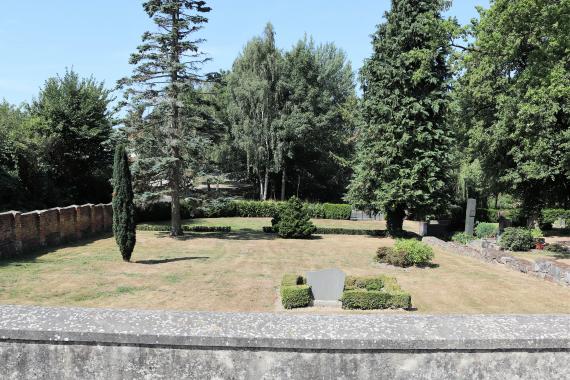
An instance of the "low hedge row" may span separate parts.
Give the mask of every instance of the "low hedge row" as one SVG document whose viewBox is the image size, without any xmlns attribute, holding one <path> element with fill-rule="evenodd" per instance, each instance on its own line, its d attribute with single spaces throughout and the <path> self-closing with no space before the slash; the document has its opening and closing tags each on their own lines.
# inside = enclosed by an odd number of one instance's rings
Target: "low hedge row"
<svg viewBox="0 0 570 380">
<path fill-rule="evenodd" d="M 381 275 L 372 277 L 358 277 L 348 276 L 345 281 L 345 288 L 341 300 L 343 309 L 354 309 L 367 310 L 393 308 L 411 308 L 411 297 L 408 293 L 404 293 L 394 277 Z"/>
<path fill-rule="evenodd" d="M 182 219 L 188 219 L 194 217 L 204 217 L 208 218 L 225 217 L 274 217 L 287 202 L 277 201 L 263 201 L 233 200 L 229 198 L 222 198 L 213 200 L 198 202 L 192 202 L 188 200 L 181 201 L 181 215 Z M 349 220 L 351 215 L 352 209 L 351 205 L 345 204 L 319 203 L 304 203 L 304 206 L 311 218 Z M 141 207 L 137 207 L 135 214 L 135 218 L 138 223 L 153 221 L 162 221 L 170 219 L 171 214 L 169 202 L 157 202 Z"/>
<path fill-rule="evenodd" d="M 183 231 L 190 232 L 231 232 L 231 226 L 199 226 L 183 225 L 182 227 Z M 137 230 L 142 231 L 167 232 L 171 231 L 170 230 L 170 225 L 152 225 L 142 224 L 137 226 Z"/>
<path fill-rule="evenodd" d="M 310 305 L 313 299 L 313 298 L 310 286 L 306 285 L 305 277 L 293 274 L 285 274 L 282 279 L 280 290 L 282 304 L 285 309 L 291 309 L 295 308 L 306 307 Z"/>
<path fill-rule="evenodd" d="M 387 231 L 383 230 L 371 230 L 357 229 L 337 228 L 317 227 L 315 233 L 316 234 L 327 234 L 350 235 L 355 235 L 376 236 L 383 237 L 387 235 Z M 263 232 L 268 233 L 277 233 L 274 227 L 268 226 L 263 227 Z"/>
</svg>

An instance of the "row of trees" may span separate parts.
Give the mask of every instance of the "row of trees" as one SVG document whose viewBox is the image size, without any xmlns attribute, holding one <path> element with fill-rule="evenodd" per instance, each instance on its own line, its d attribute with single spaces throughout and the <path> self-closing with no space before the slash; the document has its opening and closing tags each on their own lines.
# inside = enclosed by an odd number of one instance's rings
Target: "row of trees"
<svg viewBox="0 0 570 380">
<path fill-rule="evenodd" d="M 181 234 L 179 200 L 189 196 L 197 179 L 226 178 L 252 185 L 258 199 L 286 198 L 292 195 L 321 201 L 346 199 L 359 208 L 386 212 L 391 230 L 398 231 L 405 216 L 423 219 L 441 216 L 467 196 L 486 201 L 508 193 L 533 219 L 544 206 L 570 207 L 570 59 L 570 3 L 562 0 L 496 0 L 470 25 L 461 28 L 454 19 L 444 19 L 450 1 L 392 0 L 391 9 L 372 37 L 373 53 L 359 73 L 363 96 L 356 96 L 354 73 L 344 53 L 332 44 L 316 45 L 307 36 L 288 50 L 277 49 L 273 27 L 268 24 L 262 35 L 249 41 L 228 72 L 201 74 L 202 64 L 208 59 L 199 49 L 203 41 L 196 35 L 206 25 L 209 8 L 202 0 L 148 0 L 142 5 L 155 24 L 155 30 L 143 34 L 142 43 L 132 57 L 133 75 L 118 82 L 125 95 L 123 119 L 113 122 L 109 111 L 110 93 L 94 79 L 80 79 L 74 72 L 48 80 L 33 104 L 17 108 L 4 103 L 0 107 L 0 203 L 12 209 L 109 200 L 112 151 L 117 142 L 125 144 L 132 162 L 134 192 L 139 203 L 170 199 L 172 206 L 172 235 Z"/>
</svg>

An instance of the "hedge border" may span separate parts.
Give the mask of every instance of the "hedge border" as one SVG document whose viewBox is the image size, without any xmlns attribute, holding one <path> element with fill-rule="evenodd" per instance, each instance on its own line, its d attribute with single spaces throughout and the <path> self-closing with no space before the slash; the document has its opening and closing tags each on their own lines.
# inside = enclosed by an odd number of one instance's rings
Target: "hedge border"
<svg viewBox="0 0 570 380">
<path fill-rule="evenodd" d="M 300 308 L 309 306 L 313 302 L 313 297 L 311 287 L 306 284 L 306 279 L 302 276 L 294 274 L 285 274 L 282 279 L 281 283 L 280 292 L 282 305 L 286 309 Z"/>
<path fill-rule="evenodd" d="M 400 308 L 407 309 L 411 308 L 411 295 L 403 291 L 397 282 L 396 278 L 390 276 L 381 275 L 377 276 L 348 276 L 345 281 L 345 289 L 342 294 L 341 301 L 343 309 L 358 310 L 366 310 L 385 309 L 389 308 L 396 309 Z"/>
<path fill-rule="evenodd" d="M 183 231 L 188 232 L 210 232 L 227 233 L 231 232 L 231 226 L 195 226 L 183 225 L 182 227 Z M 170 231 L 170 225 L 150 225 L 144 224 L 142 225 L 138 225 L 137 228 L 138 231 L 166 232 Z"/>
<path fill-rule="evenodd" d="M 314 234 L 319 234 L 323 235 L 327 234 L 350 235 L 368 236 L 387 237 L 387 230 L 376 230 L 354 229 L 339 228 L 321 227 L 317 227 Z M 263 232 L 268 233 L 277 233 L 273 227 L 269 226 L 262 227 Z"/>
</svg>

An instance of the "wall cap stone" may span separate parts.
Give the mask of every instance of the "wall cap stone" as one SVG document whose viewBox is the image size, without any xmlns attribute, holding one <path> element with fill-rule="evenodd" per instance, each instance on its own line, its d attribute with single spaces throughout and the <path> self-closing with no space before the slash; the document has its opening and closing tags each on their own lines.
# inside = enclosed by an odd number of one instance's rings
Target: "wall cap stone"
<svg viewBox="0 0 570 380">
<path fill-rule="evenodd" d="M 570 315 L 349 315 L 304 315 L 261 313 L 221 313 L 67 308 L 3 305 L 0 309 L 0 341 L 59 342 L 186 347 L 237 347 L 281 349 L 352 350 L 400 351 L 417 350 L 476 350 L 497 351 L 570 350 Z"/>
</svg>

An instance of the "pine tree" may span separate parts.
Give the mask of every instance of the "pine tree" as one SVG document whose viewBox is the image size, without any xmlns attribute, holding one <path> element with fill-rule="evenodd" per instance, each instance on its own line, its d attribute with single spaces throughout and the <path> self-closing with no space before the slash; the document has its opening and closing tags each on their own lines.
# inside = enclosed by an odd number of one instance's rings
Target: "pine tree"
<svg viewBox="0 0 570 380">
<path fill-rule="evenodd" d="M 447 60 L 450 50 L 447 25 L 440 14 L 449 7 L 449 2 L 441 0 L 393 0 L 391 11 L 385 14 L 386 22 L 379 25 L 373 37 L 373 55 L 365 64 L 361 72 L 363 95 L 363 116 L 366 123 L 359 132 L 355 172 L 347 198 L 356 206 L 372 210 L 385 210 L 389 229 L 393 234 L 401 231 L 406 211 L 418 218 L 425 218 L 444 210 L 450 201 L 450 150 L 452 139 L 445 117 L 448 107 L 448 84 L 450 76 Z"/>
<path fill-rule="evenodd" d="M 202 15 L 210 11 L 205 1 L 177 0 L 150 0 L 143 3 L 144 9 L 158 27 L 156 32 L 145 32 L 142 37 L 143 44 L 138 47 L 138 52 L 131 56 L 130 64 L 137 65 L 132 76 L 119 81 L 119 87 L 129 87 L 125 94 L 127 103 L 140 115 L 150 115 L 151 120 L 144 124 L 146 128 L 151 127 L 156 130 L 145 134 L 156 151 L 153 157 L 145 157 L 146 162 L 136 166 L 144 171 L 146 169 L 161 173 L 162 178 L 156 179 L 156 184 L 166 183 L 171 201 L 171 236 L 183 235 L 180 214 L 180 201 L 185 185 L 183 177 L 187 162 L 187 155 L 185 151 L 188 145 L 185 141 L 188 135 L 185 130 L 183 94 L 192 92 L 195 85 L 205 79 L 198 74 L 198 70 L 207 59 L 199 49 L 199 45 L 203 40 L 194 36 L 208 20 Z M 151 112 L 139 113 L 140 108 Z M 156 190 L 161 190 L 159 185 Z"/>
<path fill-rule="evenodd" d="M 307 211 L 304 207 L 303 204 L 297 197 L 293 196 L 287 202 L 272 221 L 272 225 L 277 231 L 280 237 L 285 238 L 299 239 L 308 238 L 316 231 L 316 228 L 311 221 Z"/>
<path fill-rule="evenodd" d="M 127 153 L 123 145 L 119 145 L 116 149 L 114 158 L 113 177 L 113 198 L 112 202 L 113 212 L 113 229 L 114 235 L 124 261 L 129 261 L 136 242 L 136 225 L 134 219 L 134 210 L 133 195 L 129 165 Z"/>
</svg>

